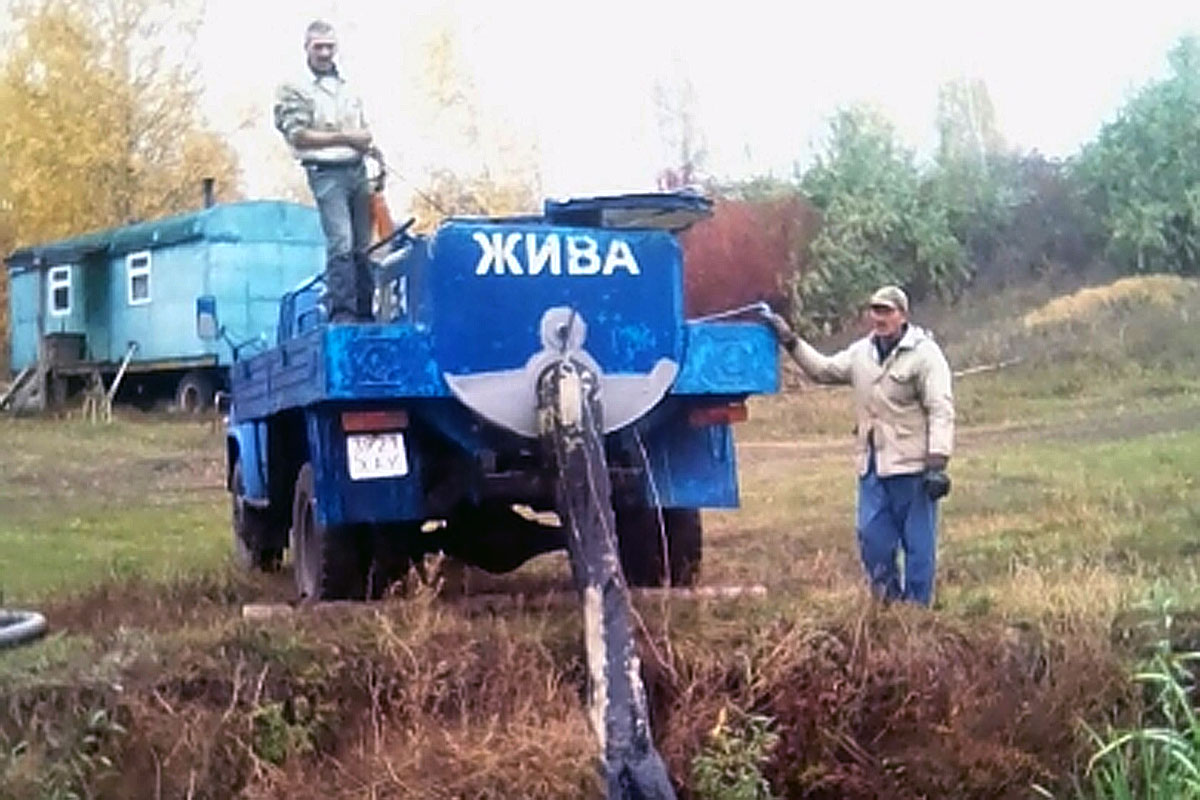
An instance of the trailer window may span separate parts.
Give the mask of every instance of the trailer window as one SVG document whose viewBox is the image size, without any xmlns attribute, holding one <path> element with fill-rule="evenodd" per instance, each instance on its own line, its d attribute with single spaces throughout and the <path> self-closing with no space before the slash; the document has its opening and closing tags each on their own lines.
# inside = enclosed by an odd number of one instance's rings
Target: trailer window
<svg viewBox="0 0 1200 800">
<path fill-rule="evenodd" d="M 71 312 L 71 278 L 72 272 L 70 266 L 59 266 L 51 269 L 49 273 L 49 283 L 48 287 L 50 303 L 50 315 L 55 316 L 68 316 Z"/>
<path fill-rule="evenodd" d="M 127 256 L 128 294 L 128 301 L 130 305 L 148 304 L 151 300 L 151 257 L 149 252 L 133 253 Z"/>
</svg>

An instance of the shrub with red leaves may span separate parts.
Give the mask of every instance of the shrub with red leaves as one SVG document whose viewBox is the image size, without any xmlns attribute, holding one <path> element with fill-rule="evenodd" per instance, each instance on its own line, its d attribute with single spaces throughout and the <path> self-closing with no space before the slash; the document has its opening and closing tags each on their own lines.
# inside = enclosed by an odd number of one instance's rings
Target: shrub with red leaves
<svg viewBox="0 0 1200 800">
<path fill-rule="evenodd" d="M 688 316 L 693 317 L 717 312 L 764 299 L 776 310 L 788 311 L 790 304 L 789 283 L 804 270 L 808 243 L 815 233 L 820 218 L 814 207 L 797 194 L 762 200 L 717 199 L 713 217 L 694 226 L 683 235 L 685 274 L 685 306 Z"/>
</svg>

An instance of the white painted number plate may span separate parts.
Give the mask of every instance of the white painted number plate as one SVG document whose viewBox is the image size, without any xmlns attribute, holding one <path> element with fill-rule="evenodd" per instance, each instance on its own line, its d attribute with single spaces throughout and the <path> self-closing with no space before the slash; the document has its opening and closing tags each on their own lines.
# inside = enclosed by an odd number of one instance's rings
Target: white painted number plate
<svg viewBox="0 0 1200 800">
<path fill-rule="evenodd" d="M 347 453 L 350 479 L 357 480 L 402 476 L 407 474 L 409 469 L 407 460 L 403 433 L 358 434 L 347 436 Z"/>
</svg>

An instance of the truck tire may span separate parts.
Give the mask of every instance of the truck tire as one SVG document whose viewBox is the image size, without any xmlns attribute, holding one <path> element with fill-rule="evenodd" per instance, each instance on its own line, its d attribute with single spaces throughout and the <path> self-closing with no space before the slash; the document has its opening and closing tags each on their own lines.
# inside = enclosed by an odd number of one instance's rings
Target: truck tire
<svg viewBox="0 0 1200 800">
<path fill-rule="evenodd" d="M 200 371 L 192 371 L 185 374 L 177 384 L 175 406 L 178 411 L 184 414 L 199 414 L 211 408 L 215 394 L 214 384 L 210 376 Z"/>
<path fill-rule="evenodd" d="M 626 507 L 615 510 L 620 556 L 627 583 L 635 587 L 657 587 L 665 585 L 665 579 L 669 577 L 671 587 L 693 587 L 698 577 L 702 554 L 702 527 L 699 511 L 694 509 L 662 509 L 662 526 L 660 527 L 658 510 L 653 508 Z M 664 539 L 669 556 L 669 572 L 664 567 L 663 549 Z"/>
<path fill-rule="evenodd" d="M 319 522 L 313 467 L 306 462 L 300 469 L 295 485 L 291 534 L 291 545 L 295 584 L 301 600 L 364 600 L 370 558 L 363 531 L 356 526 L 327 526 Z"/>
<path fill-rule="evenodd" d="M 267 572 L 277 571 L 282 561 L 282 550 L 267 514 L 246 503 L 242 462 L 239 457 L 235 462 L 231 473 L 230 484 L 234 558 L 238 566 L 245 570 L 256 569 Z"/>
</svg>

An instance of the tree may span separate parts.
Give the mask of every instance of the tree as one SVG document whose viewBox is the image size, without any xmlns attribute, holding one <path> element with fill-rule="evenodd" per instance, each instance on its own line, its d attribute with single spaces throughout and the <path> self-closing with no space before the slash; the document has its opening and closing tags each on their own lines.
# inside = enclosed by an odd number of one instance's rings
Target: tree
<svg viewBox="0 0 1200 800">
<path fill-rule="evenodd" d="M 1015 203 L 1012 161 L 1005 156 L 1004 143 L 997 126 L 993 106 L 985 83 L 979 79 L 960 79 L 942 84 L 938 93 L 937 125 L 939 140 L 934 170 L 928 177 L 930 188 L 945 211 L 954 236 L 964 245 L 973 264 L 990 259 Z"/>
<path fill-rule="evenodd" d="M 1170 74 L 1165 79 L 1149 84 L 1136 94 L 1101 131 L 1096 140 L 1084 147 L 1072 164 L 1072 173 L 1107 237 L 1107 252 L 1119 267 L 1138 272 L 1162 271 L 1189 274 L 1200 274 L 1200 151 L 1195 138 L 1200 126 L 1200 40 L 1188 36 L 1180 40 L 1168 56 Z"/>
<path fill-rule="evenodd" d="M 536 166 L 538 155 L 536 144 L 524 141 L 513 135 L 503 119 L 485 111 L 478 91 L 461 57 L 459 39 L 453 21 L 447 20 L 432 27 L 424 46 L 426 66 L 424 78 L 429 106 L 428 117 L 432 140 L 439 146 L 438 162 L 443 165 L 428 172 L 413 201 L 413 214 L 428 225 L 448 214 L 501 214 L 532 211 L 537 208 L 540 192 L 540 182 Z"/>
<path fill-rule="evenodd" d="M 993 166 L 1003 187 L 1005 202 L 1004 213 L 991 235 L 996 244 L 982 259 L 977 252 L 971 282 L 972 289 L 987 291 L 1030 281 L 1059 270 L 1081 272 L 1090 264 L 1098 248 L 1089 231 L 1094 227 L 1064 164 L 1034 152 L 1025 155 L 1008 154 L 997 161 Z"/>
<path fill-rule="evenodd" d="M 952 294 L 969 273 L 964 249 L 953 234 L 945 207 L 918 172 L 911 153 L 900 144 L 892 125 L 878 113 L 862 106 L 840 110 L 832 120 L 828 145 L 802 177 L 801 188 L 822 214 L 822 225 L 810 246 L 811 266 L 794 284 L 798 322 L 807 327 L 835 330 L 857 311 L 863 299 L 880 283 L 904 284 L 916 298 L 931 293 Z"/>
<path fill-rule="evenodd" d="M 939 136 L 938 161 L 942 163 L 973 162 L 985 168 L 989 159 L 1003 152 L 1004 142 L 997 126 L 994 108 L 985 81 L 967 78 L 945 82 L 938 90 L 937 125 Z"/>
<path fill-rule="evenodd" d="M 706 156 L 704 137 L 696 118 L 696 92 L 690 77 L 680 71 L 672 80 L 659 80 L 654 87 L 654 103 L 657 110 L 660 135 L 669 155 L 669 164 L 658 176 L 659 189 L 670 190 L 701 184 Z"/>
<path fill-rule="evenodd" d="M 204 127 L 195 110 L 199 89 L 191 64 L 170 54 L 183 52 L 199 18 L 199 7 L 185 0 L 115 0 L 94 4 L 76 0 L 30 0 L 12 5 L 13 34 L 0 69 L 0 225 L 0 250 L 7 254 L 16 246 L 183 211 L 200 203 L 200 178 L 214 177 L 221 199 L 233 198 L 237 190 L 237 162 L 230 148 Z M 0 273 L 0 307 L 7 313 L 7 272 Z"/>
</svg>

